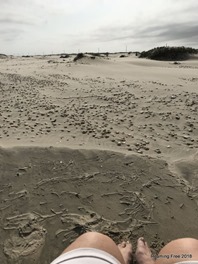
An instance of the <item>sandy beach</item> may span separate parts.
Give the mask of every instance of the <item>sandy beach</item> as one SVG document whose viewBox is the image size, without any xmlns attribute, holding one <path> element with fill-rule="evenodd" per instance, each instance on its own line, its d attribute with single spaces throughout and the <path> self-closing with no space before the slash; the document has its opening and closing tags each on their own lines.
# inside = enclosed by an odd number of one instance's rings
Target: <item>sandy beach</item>
<svg viewBox="0 0 198 264">
<path fill-rule="evenodd" d="M 135 245 L 137 238 L 143 235 L 156 255 L 162 246 L 171 240 L 181 237 L 195 237 L 198 231 L 197 221 L 198 217 L 198 81 L 198 57 L 178 63 L 167 61 L 155 61 L 137 58 L 134 53 L 126 54 L 122 59 L 119 53 L 99 56 L 87 55 L 74 63 L 74 54 L 65 59 L 57 55 L 25 57 L 4 57 L 0 58 L 0 194 L 0 219 L 1 229 L 0 264 L 49 263 L 60 254 L 66 246 L 82 233 L 93 230 L 107 234 L 117 242 L 123 239 L 129 239 Z"/>
</svg>

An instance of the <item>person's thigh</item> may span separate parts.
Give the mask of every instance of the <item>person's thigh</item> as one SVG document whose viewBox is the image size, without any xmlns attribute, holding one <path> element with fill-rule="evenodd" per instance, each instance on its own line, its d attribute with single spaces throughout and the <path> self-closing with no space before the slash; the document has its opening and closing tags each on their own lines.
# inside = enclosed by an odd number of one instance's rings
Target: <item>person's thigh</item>
<svg viewBox="0 0 198 264">
<path fill-rule="evenodd" d="M 197 260 L 198 262 L 198 241 L 197 239 L 189 238 L 183 238 L 181 239 L 173 240 L 164 247 L 161 250 L 158 255 L 158 257 L 156 261 L 156 264 L 171 264 L 179 262 L 188 261 L 193 261 Z"/>
</svg>

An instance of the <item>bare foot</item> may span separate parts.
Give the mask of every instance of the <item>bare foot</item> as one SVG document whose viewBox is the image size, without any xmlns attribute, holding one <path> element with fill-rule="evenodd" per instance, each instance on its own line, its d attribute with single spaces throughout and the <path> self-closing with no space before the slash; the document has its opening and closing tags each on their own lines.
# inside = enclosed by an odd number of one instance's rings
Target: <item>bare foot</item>
<svg viewBox="0 0 198 264">
<path fill-rule="evenodd" d="M 126 242 L 122 242 L 122 243 L 118 245 L 118 247 L 121 253 L 126 264 L 131 264 L 132 262 L 132 244 L 128 241 Z"/>
<path fill-rule="evenodd" d="M 136 260 L 138 264 L 153 264 L 155 263 L 151 256 L 151 252 L 149 247 L 148 246 L 147 242 L 145 241 L 143 237 L 142 237 L 138 239 L 137 243 L 137 247 L 135 255 L 136 256 Z"/>
</svg>

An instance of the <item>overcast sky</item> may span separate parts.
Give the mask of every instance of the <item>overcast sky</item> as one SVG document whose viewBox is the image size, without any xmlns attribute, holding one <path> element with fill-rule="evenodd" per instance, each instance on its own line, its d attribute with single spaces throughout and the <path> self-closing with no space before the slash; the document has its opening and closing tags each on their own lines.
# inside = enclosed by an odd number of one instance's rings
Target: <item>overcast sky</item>
<svg viewBox="0 0 198 264">
<path fill-rule="evenodd" d="M 82 51 L 80 52 L 90 51 L 97 52 L 98 48 L 102 52 L 107 51 L 111 52 L 120 51 L 140 51 L 163 45 L 176 46 L 183 45 L 198 48 L 198 0 L 0 0 L 0 53 L 21 55 L 24 54 L 40 54 L 68 52 L 68 53 Z"/>
</svg>

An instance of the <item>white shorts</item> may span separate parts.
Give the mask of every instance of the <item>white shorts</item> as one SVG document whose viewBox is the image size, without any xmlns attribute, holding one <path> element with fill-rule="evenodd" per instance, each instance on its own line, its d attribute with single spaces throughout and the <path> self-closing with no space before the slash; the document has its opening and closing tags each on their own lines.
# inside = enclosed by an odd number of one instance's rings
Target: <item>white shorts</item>
<svg viewBox="0 0 198 264">
<path fill-rule="evenodd" d="M 97 264 L 121 264 L 117 259 L 108 253 L 104 251 L 98 249 L 92 248 L 81 248 L 66 252 L 68 253 L 64 253 L 54 260 L 51 264 Z"/>
<path fill-rule="evenodd" d="M 191 260 L 193 261 L 188 260 L 190 261 L 185 261 L 174 263 L 177 264 L 198 264 L 198 261 L 195 261 Z"/>
</svg>

